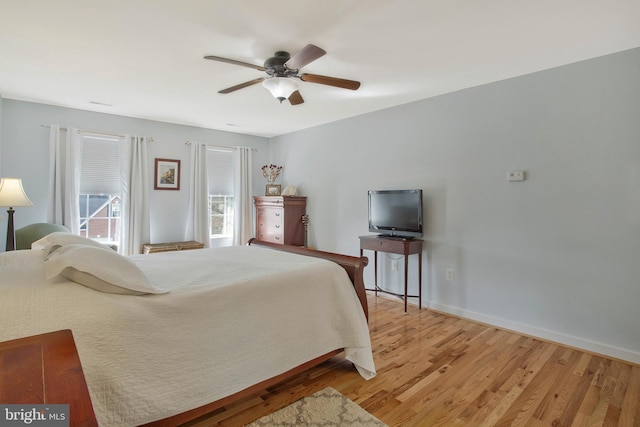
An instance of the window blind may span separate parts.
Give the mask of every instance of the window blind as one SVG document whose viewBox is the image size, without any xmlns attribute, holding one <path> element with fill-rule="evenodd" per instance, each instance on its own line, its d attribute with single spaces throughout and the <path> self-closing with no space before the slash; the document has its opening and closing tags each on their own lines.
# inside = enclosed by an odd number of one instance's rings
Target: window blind
<svg viewBox="0 0 640 427">
<path fill-rule="evenodd" d="M 214 149 L 207 149 L 207 169 L 209 192 L 210 195 L 233 195 L 233 152 L 224 150 Z"/>
<path fill-rule="evenodd" d="M 82 141 L 82 159 L 80 185 L 80 194 L 121 194 L 121 189 L 120 168 L 118 138 L 97 138 L 89 136 L 83 136 Z"/>
</svg>

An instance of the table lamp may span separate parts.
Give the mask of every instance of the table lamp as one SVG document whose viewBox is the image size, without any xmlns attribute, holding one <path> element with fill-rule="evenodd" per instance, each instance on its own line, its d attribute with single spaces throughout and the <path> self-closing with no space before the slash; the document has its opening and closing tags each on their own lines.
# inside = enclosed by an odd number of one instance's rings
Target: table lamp
<svg viewBox="0 0 640 427">
<path fill-rule="evenodd" d="M 8 211 L 8 221 L 6 241 L 6 251 L 11 251 L 15 249 L 15 237 L 13 216 L 15 211 L 12 207 L 33 206 L 32 202 L 28 198 L 23 189 L 21 179 L 13 178 L 2 178 L 0 181 L 0 206 L 9 207 Z"/>
</svg>

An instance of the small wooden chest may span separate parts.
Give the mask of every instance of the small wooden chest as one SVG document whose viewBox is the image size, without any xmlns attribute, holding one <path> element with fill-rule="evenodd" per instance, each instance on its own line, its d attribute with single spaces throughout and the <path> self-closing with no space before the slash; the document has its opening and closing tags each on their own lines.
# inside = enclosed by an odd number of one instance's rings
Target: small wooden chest
<svg viewBox="0 0 640 427">
<path fill-rule="evenodd" d="M 145 254 L 172 251 L 188 250 L 193 249 L 199 249 L 204 248 L 204 244 L 196 241 L 186 241 L 182 242 L 174 242 L 162 243 L 150 244 L 152 243 L 143 244 L 142 249 L 142 253 Z"/>
</svg>

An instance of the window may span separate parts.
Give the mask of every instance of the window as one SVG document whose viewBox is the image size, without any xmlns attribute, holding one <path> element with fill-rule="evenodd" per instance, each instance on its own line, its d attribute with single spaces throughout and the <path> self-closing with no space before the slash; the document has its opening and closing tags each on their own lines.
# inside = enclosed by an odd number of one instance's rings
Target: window
<svg viewBox="0 0 640 427">
<path fill-rule="evenodd" d="M 233 152 L 230 150 L 224 150 L 211 148 L 207 150 L 207 169 L 208 177 L 210 228 L 211 238 L 232 238 L 234 226 L 234 200 L 233 177 Z"/>
<path fill-rule="evenodd" d="M 121 189 L 119 151 L 119 140 L 115 138 L 83 135 L 79 202 L 80 231 L 81 235 L 109 245 L 118 244 L 120 240 L 121 226 Z"/>
<path fill-rule="evenodd" d="M 211 237 L 227 237 L 233 235 L 233 227 L 234 197 L 231 195 L 213 195 L 209 194 L 210 221 Z"/>
</svg>

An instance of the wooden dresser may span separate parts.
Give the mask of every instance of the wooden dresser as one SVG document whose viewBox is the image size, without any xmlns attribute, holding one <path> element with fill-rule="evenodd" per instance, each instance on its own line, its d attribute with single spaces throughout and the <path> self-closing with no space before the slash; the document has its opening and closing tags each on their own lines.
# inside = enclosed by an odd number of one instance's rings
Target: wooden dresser
<svg viewBox="0 0 640 427">
<path fill-rule="evenodd" d="M 290 196 L 254 196 L 254 202 L 256 209 L 256 238 L 260 240 L 276 243 L 300 246 L 304 245 L 305 230 L 302 220 L 302 216 L 306 214 L 306 197 Z"/>
</svg>

